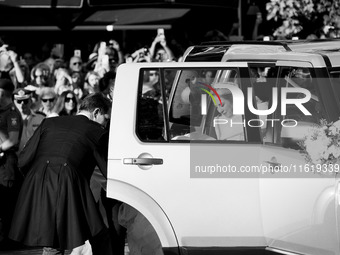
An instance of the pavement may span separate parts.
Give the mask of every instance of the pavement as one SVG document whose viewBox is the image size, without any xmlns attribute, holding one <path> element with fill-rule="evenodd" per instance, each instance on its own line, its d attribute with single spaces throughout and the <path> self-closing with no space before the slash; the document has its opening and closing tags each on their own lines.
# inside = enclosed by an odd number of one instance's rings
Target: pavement
<svg viewBox="0 0 340 255">
<path fill-rule="evenodd" d="M 42 248 L 23 248 L 21 249 L 9 250 L 1 251 L 0 249 L 0 255 L 33 255 L 41 255 L 42 253 Z M 71 253 L 69 252 L 65 252 L 65 255 L 69 255 Z"/>
<path fill-rule="evenodd" d="M 42 253 L 42 247 L 29 247 L 21 245 L 17 243 L 13 242 L 9 241 L 11 242 L 1 243 L 0 248 L 0 255 L 41 255 Z M 70 251 L 65 251 L 65 255 L 68 255 L 72 252 Z"/>
<path fill-rule="evenodd" d="M 23 248 L 25 249 L 10 250 L 0 251 L 0 254 L 3 255 L 24 255 L 22 254 L 29 255 L 41 255 L 42 253 L 42 248 Z"/>
</svg>

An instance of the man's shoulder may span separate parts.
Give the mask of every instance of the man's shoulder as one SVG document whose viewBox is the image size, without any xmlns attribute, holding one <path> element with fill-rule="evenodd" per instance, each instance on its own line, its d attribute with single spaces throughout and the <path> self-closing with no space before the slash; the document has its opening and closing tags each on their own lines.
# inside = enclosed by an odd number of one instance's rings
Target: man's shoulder
<svg viewBox="0 0 340 255">
<path fill-rule="evenodd" d="M 0 108 L 0 114 L 7 114 L 13 112 L 18 113 L 20 114 L 19 110 L 18 110 L 14 104 L 15 103 L 10 103 L 12 104 L 9 104 L 6 106 L 2 108 Z"/>
<path fill-rule="evenodd" d="M 19 110 L 18 110 L 14 104 L 11 104 L 4 110 L 3 115 L 7 115 L 10 118 L 17 117 L 21 119 L 21 115 Z"/>
<path fill-rule="evenodd" d="M 76 126 L 80 128 L 96 127 L 100 129 L 103 129 L 102 126 L 95 122 L 88 119 L 87 117 L 79 115 L 74 115 L 70 116 L 58 116 L 54 117 L 46 118 L 46 122 L 48 123 L 60 125 L 64 125 Z"/>
</svg>

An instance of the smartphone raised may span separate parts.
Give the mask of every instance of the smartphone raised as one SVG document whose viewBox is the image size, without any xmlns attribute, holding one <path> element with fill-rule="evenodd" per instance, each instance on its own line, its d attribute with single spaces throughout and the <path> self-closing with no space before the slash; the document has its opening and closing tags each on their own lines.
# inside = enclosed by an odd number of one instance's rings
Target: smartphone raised
<svg viewBox="0 0 340 255">
<path fill-rule="evenodd" d="M 165 33 L 163 28 L 158 28 L 157 31 L 157 35 L 160 39 L 161 37 L 161 40 L 164 40 L 165 38 Z"/>
<path fill-rule="evenodd" d="M 81 57 L 81 50 L 77 49 L 75 50 L 74 51 L 74 56 L 82 58 Z"/>
</svg>

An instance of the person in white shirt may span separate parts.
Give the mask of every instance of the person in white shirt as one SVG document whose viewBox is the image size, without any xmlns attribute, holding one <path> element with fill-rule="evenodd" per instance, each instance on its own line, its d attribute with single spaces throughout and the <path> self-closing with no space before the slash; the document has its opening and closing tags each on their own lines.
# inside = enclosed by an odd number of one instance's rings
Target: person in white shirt
<svg viewBox="0 0 340 255">
<path fill-rule="evenodd" d="M 221 103 L 216 95 L 215 99 L 217 103 L 217 110 L 220 114 L 214 118 L 214 123 L 217 140 L 244 140 L 244 135 L 243 122 L 242 115 L 233 115 L 233 100 L 232 95 L 229 90 L 225 89 L 218 90 L 221 101 Z"/>
</svg>

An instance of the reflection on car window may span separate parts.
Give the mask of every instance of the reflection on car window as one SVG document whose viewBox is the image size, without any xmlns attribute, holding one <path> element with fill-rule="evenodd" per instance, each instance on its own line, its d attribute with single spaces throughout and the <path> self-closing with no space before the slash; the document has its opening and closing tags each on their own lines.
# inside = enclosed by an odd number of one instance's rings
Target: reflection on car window
<svg viewBox="0 0 340 255">
<path fill-rule="evenodd" d="M 336 96 L 337 96 L 340 102 L 340 71 L 336 70 L 338 71 L 334 71 L 330 73 L 332 78 L 331 79 L 334 91 Z"/>
<path fill-rule="evenodd" d="M 164 133 L 163 108 L 163 103 L 161 93 L 161 89 L 159 75 L 159 70 L 147 70 L 143 72 L 143 82 L 138 96 L 137 117 L 137 134 L 142 141 L 155 141 L 164 140 L 163 131 Z"/>
<path fill-rule="evenodd" d="M 233 98 L 230 90 L 226 89 L 219 89 L 217 90 L 219 97 L 214 96 L 217 103 L 216 109 L 217 107 L 218 115 L 214 119 L 214 124 L 216 135 L 217 140 L 244 140 L 243 122 L 242 115 L 233 115 Z"/>
<path fill-rule="evenodd" d="M 316 85 L 317 87 L 316 81 L 308 68 L 293 67 L 287 68 L 282 72 L 282 78 L 280 81 L 281 87 L 286 88 L 300 88 L 307 89 L 311 94 L 311 99 L 302 106 L 312 115 L 305 115 L 295 104 L 287 104 L 285 117 L 284 115 L 282 120 L 287 120 L 288 125 L 290 120 L 292 125 L 296 123 L 296 127 L 293 128 L 278 126 L 280 130 L 276 133 L 280 135 L 276 142 L 284 147 L 287 147 L 295 149 L 300 149 L 298 142 L 302 140 L 312 125 L 319 124 L 321 119 L 325 118 L 321 103 L 317 94 Z M 306 96 L 302 93 L 287 93 L 287 99 L 302 99 Z"/>
<path fill-rule="evenodd" d="M 255 67 L 250 67 L 249 70 L 250 78 L 252 85 L 255 99 L 255 103 L 254 107 L 258 110 L 269 110 L 272 106 L 273 90 L 276 86 L 277 82 L 277 78 L 278 68 L 264 64 L 262 65 L 258 65 Z M 261 127 L 261 131 L 262 137 L 265 137 L 265 134 L 267 126 L 267 122 L 268 116 L 266 115 L 259 115 L 258 117 L 262 124 Z"/>
<path fill-rule="evenodd" d="M 307 68 L 296 68 L 291 71 L 290 74 L 285 77 L 285 79 L 288 83 L 287 87 L 302 88 L 308 89 L 311 93 L 312 95 L 312 99 L 315 101 L 319 101 L 318 97 L 317 97 L 315 89 L 313 85 L 313 80 L 309 71 Z"/>
<path fill-rule="evenodd" d="M 236 69 L 217 70 L 211 69 L 203 70 L 195 69 L 189 70 L 182 70 L 179 75 L 178 82 L 171 104 L 170 119 L 171 128 L 170 129 L 170 136 L 173 141 L 184 140 L 213 140 L 244 141 L 244 131 L 243 116 L 237 116 L 233 115 L 233 98 L 230 90 L 227 90 L 228 86 L 232 86 L 238 88 L 237 82 L 238 78 Z"/>
<path fill-rule="evenodd" d="M 284 87 L 291 88 L 291 87 L 298 88 L 303 88 L 308 90 L 311 94 L 311 100 L 303 105 L 311 113 L 312 114 L 308 116 L 303 114 L 300 109 L 299 109 L 294 105 L 290 105 L 288 106 L 286 119 L 293 118 L 300 121 L 308 121 L 314 123 L 319 123 L 320 119 L 322 118 L 321 107 L 319 100 L 317 94 L 316 96 L 315 84 L 308 68 L 292 68 L 289 73 L 285 77 L 285 82 L 286 82 Z M 287 98 L 302 98 L 306 95 L 299 93 L 289 93 Z"/>
</svg>

